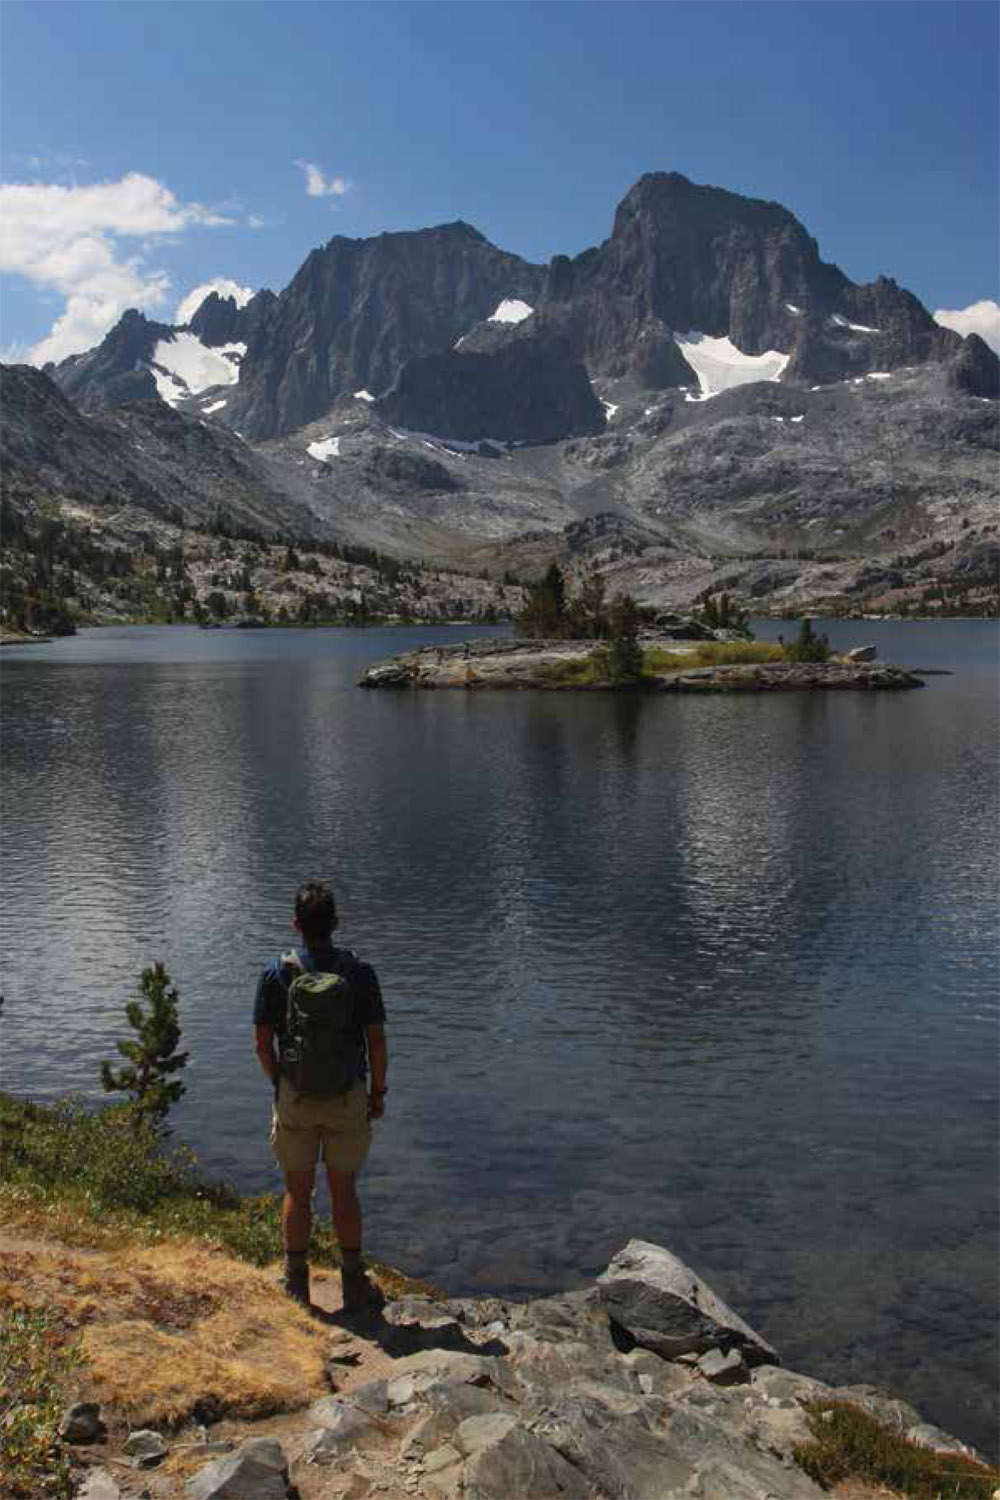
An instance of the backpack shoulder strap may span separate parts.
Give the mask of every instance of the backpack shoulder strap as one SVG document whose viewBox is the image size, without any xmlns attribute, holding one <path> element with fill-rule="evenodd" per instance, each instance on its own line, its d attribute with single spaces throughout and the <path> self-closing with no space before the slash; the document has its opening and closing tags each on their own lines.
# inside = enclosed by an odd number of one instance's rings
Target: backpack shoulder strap
<svg viewBox="0 0 1000 1500">
<path fill-rule="evenodd" d="M 294 980 L 307 971 L 298 952 L 293 949 L 281 954 L 279 961 L 278 972 L 280 981 L 287 992 Z"/>
</svg>

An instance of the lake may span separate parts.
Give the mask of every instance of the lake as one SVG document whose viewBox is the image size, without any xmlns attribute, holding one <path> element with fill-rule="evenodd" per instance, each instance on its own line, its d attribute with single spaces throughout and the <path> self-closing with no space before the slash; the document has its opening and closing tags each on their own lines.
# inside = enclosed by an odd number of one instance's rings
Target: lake
<svg viewBox="0 0 1000 1500">
<path fill-rule="evenodd" d="M 786 1364 L 835 1381 L 875 1381 L 913 1400 L 933 1421 L 996 1452 L 998 631 L 992 623 L 831 624 L 835 645 L 875 642 L 888 661 L 954 670 L 915 692 L 714 697 L 360 692 L 354 683 L 371 661 L 455 630 L 214 631 L 116 628 L 2 652 L 4 1086 L 46 1100 L 76 1090 L 98 1099 L 97 1068 L 123 1030 L 122 1008 L 142 967 L 162 957 L 181 992 L 188 1089 L 175 1124 L 209 1167 L 251 1191 L 277 1186 L 267 1147 L 269 1091 L 252 1054 L 251 1005 L 259 968 L 290 941 L 289 898 L 303 876 L 332 876 L 342 905 L 342 938 L 378 967 L 390 1020 L 391 1096 L 364 1181 L 369 1251 L 456 1294 L 505 1289 L 521 1295 L 583 1284 L 633 1234 L 673 1248 L 780 1350 Z M 761 636 L 796 629 L 770 621 Z"/>
</svg>

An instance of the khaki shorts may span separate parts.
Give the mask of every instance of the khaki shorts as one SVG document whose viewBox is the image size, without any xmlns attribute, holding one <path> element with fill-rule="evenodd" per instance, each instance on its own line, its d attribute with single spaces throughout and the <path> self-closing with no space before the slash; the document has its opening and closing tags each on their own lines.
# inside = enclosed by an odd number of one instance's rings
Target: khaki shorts
<svg viewBox="0 0 1000 1500">
<path fill-rule="evenodd" d="M 371 1126 L 368 1116 L 366 1086 L 360 1081 L 347 1094 L 327 1100 L 305 1099 L 295 1094 L 283 1078 L 272 1118 L 271 1144 L 278 1164 L 285 1171 L 309 1171 L 320 1158 L 327 1167 L 339 1172 L 357 1172 L 368 1155 L 371 1137 Z"/>
</svg>

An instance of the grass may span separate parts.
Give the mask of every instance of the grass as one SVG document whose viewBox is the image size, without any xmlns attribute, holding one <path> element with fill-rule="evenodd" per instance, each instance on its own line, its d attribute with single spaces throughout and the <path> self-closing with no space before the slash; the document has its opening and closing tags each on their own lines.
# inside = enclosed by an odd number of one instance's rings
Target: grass
<svg viewBox="0 0 1000 1500">
<path fill-rule="evenodd" d="M 541 680 L 547 685 L 555 687 L 580 687 L 605 686 L 610 683 L 610 661 L 608 647 L 598 644 L 586 654 L 552 663 L 542 668 L 539 674 Z"/>
<path fill-rule="evenodd" d="M 7 1217 L 42 1230 L 47 1223 L 71 1243 L 97 1245 L 119 1240 L 124 1232 L 137 1242 L 151 1244 L 178 1233 L 225 1248 L 234 1255 L 257 1265 L 267 1264 L 282 1253 L 277 1197 L 243 1197 L 226 1185 L 205 1183 L 198 1174 L 195 1156 L 182 1147 L 164 1147 L 150 1129 L 134 1130 L 127 1109 L 113 1106 L 92 1112 L 72 1100 L 47 1108 L 0 1094 L 0 1143 L 5 1167 L 0 1202 Z M 329 1226 L 317 1224 L 313 1259 L 334 1266 L 340 1260 Z"/>
<path fill-rule="evenodd" d="M 644 654 L 644 675 L 654 676 L 673 671 L 683 671 L 714 666 L 763 664 L 783 661 L 788 658 L 782 645 L 757 642 L 706 642 L 696 643 L 681 652 L 674 652 L 662 647 L 649 648 Z"/>
<path fill-rule="evenodd" d="M 812 1402 L 804 1406 L 813 1441 L 797 1446 L 794 1457 L 802 1469 L 825 1490 L 850 1479 L 885 1487 L 909 1500 L 990 1500 L 1000 1481 L 1000 1471 L 963 1456 L 934 1452 L 915 1445 L 858 1407 L 846 1403 Z"/>
<path fill-rule="evenodd" d="M 699 642 L 676 652 L 663 647 L 651 647 L 644 651 L 643 678 L 652 679 L 668 673 L 715 666 L 761 664 L 787 660 L 787 653 L 781 645 L 752 642 Z M 572 688 L 608 686 L 611 680 L 609 652 L 607 646 L 597 645 L 587 654 L 552 663 L 541 670 L 540 677 L 547 686 Z"/>
<path fill-rule="evenodd" d="M 82 1364 L 76 1380 L 81 1391 L 98 1402 L 111 1420 L 173 1428 L 192 1416 L 208 1422 L 225 1415 L 255 1418 L 303 1406 L 324 1390 L 325 1331 L 309 1315 L 284 1297 L 273 1277 L 222 1252 L 179 1240 L 144 1249 L 125 1243 L 102 1251 L 75 1249 L 44 1239 L 4 1253 L 0 1288 L 0 1311 L 5 1326 L 17 1328 L 19 1321 L 51 1317 L 58 1329 L 76 1329 Z M 28 1426 L 33 1420 L 29 1406 L 18 1403 Z"/>
<path fill-rule="evenodd" d="M 0 1319 L 0 1490 L 11 1500 L 33 1500 L 40 1495 L 62 1500 L 72 1494 L 70 1467 L 57 1433 L 71 1374 L 79 1359 L 77 1345 L 68 1338 L 49 1310 L 24 1309 L 9 1312 Z"/>
<path fill-rule="evenodd" d="M 278 1200 L 275 1196 L 243 1197 L 230 1187 L 203 1181 L 191 1151 L 164 1143 L 148 1128 L 136 1131 L 126 1108 L 116 1104 L 92 1112 L 73 1101 L 46 1108 L 0 1093 L 0 1148 L 5 1166 L 0 1201 L 6 1233 L 0 1257 L 0 1327 L 5 1347 L 0 1416 L 0 1457 L 11 1496 L 68 1495 L 68 1468 L 56 1434 L 67 1372 L 76 1367 L 74 1393 L 99 1401 L 116 1420 L 172 1427 L 193 1416 L 210 1421 L 224 1414 L 257 1417 L 302 1406 L 325 1389 L 326 1336 L 315 1320 L 285 1297 L 267 1266 L 282 1255 Z M 328 1224 L 316 1220 L 310 1258 L 314 1266 L 337 1266 L 340 1255 Z M 369 1269 L 387 1297 L 432 1289 L 374 1263 Z"/>
</svg>

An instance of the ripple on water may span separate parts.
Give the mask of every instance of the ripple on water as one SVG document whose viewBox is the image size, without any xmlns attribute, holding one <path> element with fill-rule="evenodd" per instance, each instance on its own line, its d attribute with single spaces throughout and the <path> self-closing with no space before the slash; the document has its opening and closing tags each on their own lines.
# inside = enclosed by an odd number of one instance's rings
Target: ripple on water
<svg viewBox="0 0 1000 1500">
<path fill-rule="evenodd" d="M 670 1243 L 769 1335 L 789 1362 L 837 1379 L 876 1379 L 903 1392 L 944 1425 L 989 1447 L 994 1429 L 993 1350 L 954 1331 L 995 1328 L 996 737 L 995 633 L 913 630 L 892 653 L 905 662 L 962 668 L 911 696 L 655 701 L 585 697 L 360 694 L 352 686 L 364 662 L 415 642 L 413 633 L 88 633 L 76 641 L 5 657 L 3 956 L 5 1082 L 44 1097 L 95 1088 L 97 1066 L 121 1031 L 121 1009 L 143 964 L 163 956 L 180 988 L 191 1067 L 177 1126 L 210 1165 L 254 1189 L 275 1183 L 265 1149 L 268 1099 L 249 1048 L 249 1003 L 262 961 L 289 941 L 287 897 L 304 872 L 335 874 L 349 941 L 376 961 L 390 1007 L 393 1099 L 366 1177 L 372 1250 L 458 1292 L 503 1286 L 529 1292 L 582 1282 L 632 1233 Z M 882 640 L 882 628 L 865 623 L 853 635 Z"/>
</svg>

